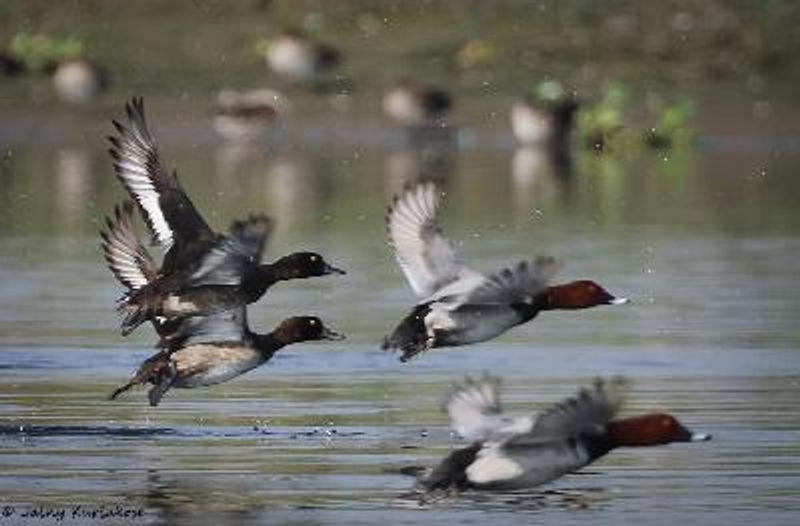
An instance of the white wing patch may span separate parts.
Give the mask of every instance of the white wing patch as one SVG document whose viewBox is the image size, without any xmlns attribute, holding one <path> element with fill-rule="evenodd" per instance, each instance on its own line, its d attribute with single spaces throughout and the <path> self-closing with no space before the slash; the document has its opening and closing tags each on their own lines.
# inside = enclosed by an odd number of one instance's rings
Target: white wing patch
<svg viewBox="0 0 800 526">
<path fill-rule="evenodd" d="M 138 290 L 154 279 L 157 273 L 157 268 L 149 254 L 141 244 L 132 223 L 133 207 L 131 201 L 127 201 L 121 206 L 115 207 L 114 219 L 106 218 L 107 230 L 101 232 L 103 253 L 109 267 L 117 279 L 130 290 Z"/>
<path fill-rule="evenodd" d="M 528 416 L 522 417 L 511 417 L 504 415 L 501 405 L 499 390 L 501 382 L 499 378 L 486 374 L 478 381 L 467 378 L 465 382 L 454 390 L 448 398 L 445 404 L 445 408 L 450 418 L 451 428 L 466 440 L 473 442 L 492 440 L 499 440 L 504 437 L 516 434 L 529 432 L 533 425 L 533 418 Z"/>
<path fill-rule="evenodd" d="M 498 390 L 500 382 L 499 378 L 486 375 L 479 381 L 475 381 L 468 377 L 464 384 L 460 385 L 451 393 L 446 402 L 445 408 L 450 418 L 451 428 L 462 437 L 469 441 L 482 441 L 489 435 L 494 428 L 494 422 L 498 415 L 502 414 Z"/>
<path fill-rule="evenodd" d="M 137 290 L 148 284 L 148 280 L 139 268 L 135 260 L 126 252 L 116 247 L 112 246 L 107 249 L 108 263 L 115 275 L 117 275 L 122 283 L 132 290 Z"/>
<path fill-rule="evenodd" d="M 447 239 L 442 235 L 437 216 L 441 195 L 434 183 L 426 182 L 409 187 L 396 197 L 387 215 L 387 229 L 391 244 L 394 248 L 396 258 L 411 287 L 420 299 L 430 296 L 443 287 L 458 280 L 477 273 L 468 269 L 458 262 L 455 253 Z"/>
<path fill-rule="evenodd" d="M 504 455 L 500 444 L 492 444 L 480 450 L 477 459 L 467 467 L 466 472 L 467 477 L 472 483 L 479 484 L 487 484 L 510 481 L 525 474 L 524 468 L 519 464 L 510 458 Z"/>
<path fill-rule="evenodd" d="M 147 224 L 152 230 L 155 242 L 167 251 L 173 242 L 173 232 L 162 211 L 159 201 L 160 195 L 154 183 L 156 178 L 165 176 L 156 145 L 146 125 L 143 107 L 140 100 L 135 100 L 126 107 L 128 122 L 127 127 L 115 121 L 114 125 L 120 136 L 111 138 L 112 146 L 111 153 L 116 174 L 126 188 L 143 210 Z"/>
<path fill-rule="evenodd" d="M 121 153 L 125 156 L 123 161 L 115 164 L 119 175 L 127 188 L 145 212 L 150 220 L 157 244 L 167 251 L 173 242 L 173 233 L 163 214 L 159 202 L 160 195 L 156 190 L 146 170 L 145 164 L 132 149 L 128 148 Z"/>
</svg>

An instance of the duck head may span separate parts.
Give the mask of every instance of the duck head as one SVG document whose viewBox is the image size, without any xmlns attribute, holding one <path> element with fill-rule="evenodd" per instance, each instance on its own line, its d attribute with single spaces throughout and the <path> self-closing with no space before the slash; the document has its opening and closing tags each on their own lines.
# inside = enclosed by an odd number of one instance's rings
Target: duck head
<svg viewBox="0 0 800 526">
<path fill-rule="evenodd" d="M 706 441 L 711 439 L 711 434 L 694 433 L 679 422 L 674 416 L 663 413 L 656 413 L 611 422 L 608 426 L 608 436 L 613 446 L 648 446 L 661 445 L 676 442 Z"/>
<path fill-rule="evenodd" d="M 580 280 L 565 284 L 549 287 L 544 293 L 544 310 L 557 309 L 581 309 L 604 305 L 620 305 L 629 303 L 629 299 L 615 297 L 598 284 L 590 280 Z"/>
<path fill-rule="evenodd" d="M 285 279 L 303 278 L 323 276 L 333 274 L 345 275 L 346 272 L 329 264 L 320 254 L 313 252 L 297 252 L 281 258 L 272 267 L 278 269 L 279 275 Z"/>
<path fill-rule="evenodd" d="M 273 337 L 286 344 L 304 341 L 323 340 L 343 340 L 345 336 L 334 331 L 325 326 L 319 318 L 312 316 L 299 316 L 286 319 L 272 333 Z"/>
</svg>

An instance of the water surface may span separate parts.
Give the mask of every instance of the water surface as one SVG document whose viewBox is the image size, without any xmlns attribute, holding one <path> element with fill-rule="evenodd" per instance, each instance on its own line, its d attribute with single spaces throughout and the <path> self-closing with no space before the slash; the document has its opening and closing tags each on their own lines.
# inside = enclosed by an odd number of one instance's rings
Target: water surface
<svg viewBox="0 0 800 526">
<path fill-rule="evenodd" d="M 272 214 L 279 222 L 267 258 L 302 249 L 318 250 L 349 275 L 278 285 L 249 312 L 252 326 L 265 332 L 289 315 L 316 314 L 349 337 L 343 342 L 294 345 L 257 370 L 219 387 L 169 392 L 159 408 L 148 408 L 143 390 L 109 402 L 106 396 L 151 353 L 154 340 L 148 327 L 122 339 L 112 305 L 120 290 L 102 263 L 96 231 L 121 194 L 99 136 L 81 140 L 26 141 L 18 136 L 4 152 L 0 183 L 0 504 L 21 510 L 126 506 L 144 514 L 130 523 L 375 524 L 557 523 L 562 524 L 790 524 L 800 513 L 800 418 L 796 410 L 800 364 L 797 180 L 800 156 L 791 143 L 767 137 L 740 149 L 729 135 L 704 137 L 697 149 L 619 158 L 578 155 L 571 175 L 556 174 L 531 151 L 515 151 L 507 135 L 466 130 L 467 147 L 432 156 L 404 148 L 391 131 L 361 139 L 318 140 L 313 129 L 298 133 L 301 141 L 251 150 L 220 146 L 206 126 L 162 130 L 162 151 L 209 222 L 219 229 L 251 211 Z M 401 467 L 432 464 L 461 442 L 450 434 L 439 405 L 453 383 L 486 370 L 503 376 L 507 411 L 535 412 L 570 395 L 597 375 L 624 374 L 635 382 L 626 413 L 669 410 L 693 429 L 714 434 L 714 442 L 617 451 L 593 466 L 537 490 L 490 495 L 472 494 L 420 501 Z M 382 337 L 414 301 L 385 243 L 383 217 L 390 195 L 433 163 L 447 192 L 443 226 L 473 267 L 487 272 L 529 256 L 551 254 L 567 263 L 558 279 L 594 278 L 614 293 L 632 298 L 632 306 L 548 314 L 487 344 L 434 352 L 406 365 L 377 348 Z"/>
</svg>

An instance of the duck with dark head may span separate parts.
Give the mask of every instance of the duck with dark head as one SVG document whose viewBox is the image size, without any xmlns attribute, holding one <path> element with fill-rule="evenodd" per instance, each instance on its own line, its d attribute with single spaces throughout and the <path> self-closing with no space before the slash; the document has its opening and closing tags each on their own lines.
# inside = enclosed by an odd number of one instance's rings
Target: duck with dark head
<svg viewBox="0 0 800 526">
<path fill-rule="evenodd" d="M 552 286 L 548 283 L 561 266 L 554 259 L 547 257 L 522 262 L 491 275 L 486 276 L 462 264 L 442 232 L 437 216 L 442 194 L 432 182 L 424 182 L 408 187 L 395 198 L 387 214 L 387 229 L 398 263 L 420 301 L 384 341 L 383 349 L 402 351 L 401 360 L 405 361 L 422 352 L 437 347 L 465 345 L 488 340 L 536 317 L 540 311 L 585 309 L 603 305 L 621 305 L 629 302 L 624 298 L 617 298 L 593 281 L 583 280 Z"/>
<path fill-rule="evenodd" d="M 135 98 L 126 106 L 127 120 L 125 124 L 113 121 L 118 134 L 110 139 L 112 146 L 110 150 L 116 175 L 138 207 L 156 245 L 166 251 L 160 268 L 147 261 L 152 273 L 146 283 L 132 281 L 126 277 L 128 267 L 139 260 L 126 260 L 119 247 L 131 244 L 130 237 L 135 235 L 131 217 L 131 205 L 127 204 L 117 210 L 116 223 L 126 222 L 124 226 L 115 227 L 114 221 L 109 220 L 108 231 L 102 232 L 104 253 L 110 269 L 129 290 L 118 302 L 118 310 L 123 314 L 122 332 L 125 336 L 146 321 L 162 317 L 174 319 L 205 315 L 238 307 L 258 300 L 270 286 L 279 281 L 345 273 L 325 262 L 319 254 L 304 252 L 291 255 L 271 264 L 260 264 L 265 245 L 273 226 L 272 220 L 261 214 L 232 224 L 228 235 L 215 233 L 196 209 L 182 187 L 175 173 L 166 170 L 146 122 L 143 101 Z"/>
<path fill-rule="evenodd" d="M 515 489 L 540 485 L 582 468 L 619 447 L 639 447 L 663 445 L 678 442 L 706 441 L 712 439 L 710 435 L 691 431 L 670 414 L 658 413 L 618 419 L 617 415 L 623 405 L 628 389 L 628 382 L 621 378 L 597 379 L 593 387 L 581 389 L 575 397 L 567 399 L 537 416 L 512 417 L 502 413 L 498 388 L 500 380 L 487 376 L 480 381 L 469 381 L 456 389 L 445 402 L 453 430 L 466 439 L 472 441 L 472 445 L 454 451 L 430 472 L 419 468 L 406 471 L 420 474 L 419 483 L 425 491 L 448 489 Z"/>
<path fill-rule="evenodd" d="M 340 339 L 344 337 L 326 327 L 318 317 L 306 316 L 288 318 L 269 334 L 252 333 L 248 325 L 245 304 L 235 308 L 217 311 L 207 315 L 168 319 L 154 318 L 152 323 L 161 337 L 158 347 L 164 349 L 145 361 L 131 380 L 112 394 L 112 399 L 138 384 L 150 383 L 155 384 L 149 394 L 151 405 L 157 405 L 165 392 L 172 387 L 187 388 L 221 383 L 244 373 L 266 362 L 280 349 L 288 345 L 304 341 Z M 115 263 L 112 268 L 119 280 L 134 289 L 148 286 L 159 274 L 154 262 L 134 231 L 131 223 L 133 206 L 129 203 L 125 206 L 117 207 L 115 217 L 108 219 L 108 231 L 104 236 L 104 248 Z M 294 263 L 301 262 L 314 271 L 326 271 L 326 264 L 319 255 L 303 253 L 294 258 Z M 246 228 L 238 229 L 237 239 L 247 240 Z"/>
<path fill-rule="evenodd" d="M 235 289 L 234 294 L 238 293 L 235 301 L 244 304 L 255 302 L 274 284 L 280 281 L 326 276 L 334 274 L 343 275 L 347 272 L 329 264 L 320 254 L 312 252 L 297 252 L 281 258 L 275 262 L 262 264 L 245 270 L 241 279 L 241 285 Z M 224 305 L 221 310 L 231 307 L 228 305 Z"/>
<path fill-rule="evenodd" d="M 160 344 L 164 349 L 145 361 L 129 381 L 111 394 L 110 398 L 114 399 L 137 384 L 154 384 L 148 394 L 150 405 L 156 406 L 167 391 L 172 388 L 192 388 L 219 384 L 241 375 L 269 361 L 276 352 L 285 346 L 306 341 L 329 340 L 342 340 L 344 336 L 328 328 L 319 318 L 311 316 L 299 316 L 286 319 L 278 327 L 268 334 L 258 334 L 249 330 L 246 317 L 246 307 L 205 317 L 195 317 L 184 320 L 179 329 L 182 337 L 168 339 Z"/>
</svg>

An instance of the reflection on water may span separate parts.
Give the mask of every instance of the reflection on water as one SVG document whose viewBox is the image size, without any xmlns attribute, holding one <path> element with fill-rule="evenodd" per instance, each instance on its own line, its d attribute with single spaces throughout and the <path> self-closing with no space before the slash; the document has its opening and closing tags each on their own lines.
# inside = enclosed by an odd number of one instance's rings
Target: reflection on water
<svg viewBox="0 0 800 526">
<path fill-rule="evenodd" d="M 294 223 L 303 222 L 304 218 L 310 219 L 315 218 L 328 209 L 327 202 L 331 194 L 329 187 L 330 181 L 325 165 L 319 161 L 315 167 L 314 162 L 303 158 L 279 158 L 269 161 L 263 182 L 263 190 L 267 207 L 281 222 L 290 226 Z"/>
<path fill-rule="evenodd" d="M 384 163 L 384 178 L 388 195 L 393 195 L 401 190 L 407 184 L 425 179 L 431 179 L 443 184 L 447 182 L 454 170 L 455 156 L 454 149 L 435 145 L 428 145 L 413 149 L 393 150 L 386 153 Z"/>
<path fill-rule="evenodd" d="M 536 202 L 544 202 L 559 201 L 566 204 L 569 200 L 572 183 L 571 161 L 555 161 L 548 149 L 533 147 L 521 147 L 514 151 L 511 160 L 511 179 L 514 190 L 513 199 L 514 210 L 519 214 L 529 214 L 531 210 L 536 209 Z"/>
<path fill-rule="evenodd" d="M 56 179 L 55 183 L 55 193 L 61 220 L 73 225 L 75 218 L 80 216 L 82 210 L 85 206 L 86 196 L 90 194 L 92 183 L 92 175 L 91 158 L 87 150 L 73 149 L 61 149 L 56 154 L 56 164 L 53 171 Z"/>
<path fill-rule="evenodd" d="M 792 523 L 798 511 L 800 420 L 796 412 L 800 293 L 796 260 L 799 248 L 796 173 L 800 158 L 711 149 L 632 158 L 578 154 L 571 174 L 562 173 L 541 152 L 476 143 L 469 150 L 413 145 L 398 149 L 341 144 L 324 150 L 262 145 L 193 148 L 174 140 L 161 149 L 204 214 L 216 228 L 251 212 L 267 212 L 278 219 L 278 231 L 268 247 L 268 260 L 300 247 L 318 250 L 350 272 L 346 278 L 277 285 L 250 313 L 254 327 L 267 328 L 290 313 L 316 313 L 350 336 L 344 343 L 293 346 L 262 368 L 223 386 L 172 393 L 157 410 L 147 406 L 142 390 L 113 403 L 106 396 L 151 350 L 153 338 L 146 330 L 127 339 L 119 337 L 112 303 L 118 292 L 96 249 L 98 221 L 122 195 L 102 149 L 14 146 L 0 169 L 0 504 L 62 506 L 74 503 L 139 506 L 150 523 L 198 524 L 186 515 L 203 513 L 202 523 L 308 523 L 368 524 L 383 521 L 432 524 L 529 522 L 619 524 L 619 516 L 649 524 Z M 692 427 L 715 435 L 710 444 L 619 451 L 584 471 L 535 491 L 419 499 L 401 468 L 432 465 L 459 441 L 449 433 L 438 405 L 452 383 L 485 370 L 505 376 L 510 412 L 535 411 L 568 395 L 595 375 L 626 374 L 636 383 L 627 411 L 669 410 Z M 379 341 L 412 299 L 386 246 L 383 219 L 389 196 L 406 182 L 435 172 L 449 192 L 442 215 L 444 229 L 475 268 L 490 271 L 505 263 L 539 254 L 551 254 L 567 262 L 560 280 L 591 277 L 635 301 L 629 308 L 548 314 L 491 342 L 469 348 L 438 351 L 405 365 L 378 350 Z"/>
</svg>

